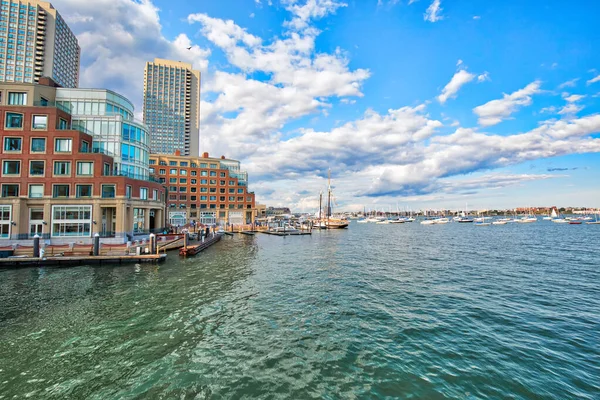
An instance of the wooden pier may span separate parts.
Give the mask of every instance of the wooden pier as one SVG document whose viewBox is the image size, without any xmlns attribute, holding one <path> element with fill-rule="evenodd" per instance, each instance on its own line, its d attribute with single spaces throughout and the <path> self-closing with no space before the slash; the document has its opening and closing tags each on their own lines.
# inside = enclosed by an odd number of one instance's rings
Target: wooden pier
<svg viewBox="0 0 600 400">
<path fill-rule="evenodd" d="M 52 266 L 70 266 L 96 264 L 113 264 L 153 262 L 153 263 L 165 261 L 167 254 L 142 254 L 140 255 L 128 255 L 84 256 L 55 256 L 35 258 L 34 257 L 20 256 L 4 258 L 0 258 L 0 268 L 8 267 L 35 266 L 39 267 Z"/>
<path fill-rule="evenodd" d="M 223 235 L 220 233 L 216 233 L 212 238 L 206 239 L 201 243 L 189 245 L 186 247 L 182 247 L 179 251 L 179 256 L 191 256 L 195 255 L 216 243 L 216 242 L 220 241 Z"/>
</svg>

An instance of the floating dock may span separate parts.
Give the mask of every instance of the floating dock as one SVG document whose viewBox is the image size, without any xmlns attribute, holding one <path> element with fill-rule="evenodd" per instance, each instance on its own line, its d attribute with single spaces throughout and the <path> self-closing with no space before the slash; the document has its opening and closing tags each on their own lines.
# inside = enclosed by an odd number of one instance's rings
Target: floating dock
<svg viewBox="0 0 600 400">
<path fill-rule="evenodd" d="M 280 231 L 281 232 L 275 231 L 261 231 L 261 233 L 278 236 L 296 236 L 307 235 L 311 235 L 311 231 L 292 231 L 288 232 Z"/>
<path fill-rule="evenodd" d="M 205 241 L 201 243 L 190 245 L 180 248 L 179 253 L 180 256 L 191 256 L 195 255 L 214 244 L 219 241 L 223 235 L 218 233 L 209 239 L 205 239 Z"/>
</svg>

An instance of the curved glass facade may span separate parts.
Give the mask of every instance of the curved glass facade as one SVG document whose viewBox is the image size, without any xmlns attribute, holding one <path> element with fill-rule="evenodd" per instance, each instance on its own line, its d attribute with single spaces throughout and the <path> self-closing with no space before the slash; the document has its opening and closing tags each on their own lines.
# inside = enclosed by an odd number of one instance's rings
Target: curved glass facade
<svg viewBox="0 0 600 400">
<path fill-rule="evenodd" d="M 134 107 L 132 103 L 124 97 L 108 90 L 88 89 L 66 89 L 58 88 L 56 95 L 56 103 L 71 110 L 73 124 L 77 124 L 94 137 L 93 146 L 93 151 L 107 154 L 113 156 L 115 160 L 113 173 L 139 179 L 148 179 L 149 175 L 149 136 L 147 127 L 143 123 L 133 120 Z"/>
</svg>

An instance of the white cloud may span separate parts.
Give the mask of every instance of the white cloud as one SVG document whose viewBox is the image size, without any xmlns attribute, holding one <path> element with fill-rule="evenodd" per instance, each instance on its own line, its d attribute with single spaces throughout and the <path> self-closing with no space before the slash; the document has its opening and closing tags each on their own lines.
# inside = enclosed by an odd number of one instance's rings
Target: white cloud
<svg viewBox="0 0 600 400">
<path fill-rule="evenodd" d="M 574 79 L 567 81 L 559 85 L 558 88 L 561 89 L 568 87 L 575 87 L 577 82 L 580 79 L 578 78 L 574 78 Z"/>
<path fill-rule="evenodd" d="M 443 89 L 441 94 L 437 98 L 440 103 L 443 104 L 447 101 L 448 98 L 454 98 L 461 87 L 465 84 L 471 81 L 475 78 L 475 74 L 471 74 L 465 70 L 460 70 L 454 74 L 450 81 Z"/>
<path fill-rule="evenodd" d="M 532 101 L 531 96 L 540 92 L 541 81 L 534 81 L 524 88 L 509 94 L 504 94 L 502 99 L 493 100 L 486 103 L 473 109 L 474 113 L 478 115 L 478 121 L 481 126 L 489 126 L 497 124 L 508 117 L 522 106 L 530 105 Z"/>
<path fill-rule="evenodd" d="M 600 81 L 600 74 L 595 77 L 587 81 L 587 85 L 589 85 L 596 82 Z"/>
<path fill-rule="evenodd" d="M 574 94 L 570 95 L 567 93 L 563 93 L 563 97 L 568 103 L 576 102 L 586 97 L 585 95 L 580 95 Z"/>
<path fill-rule="evenodd" d="M 444 18 L 440 15 L 439 15 L 442 11 L 443 10 L 440 5 L 441 4 L 441 0 L 433 0 L 433 1 L 427 9 L 424 15 L 424 20 L 427 21 L 432 22 L 436 22 Z"/>
<path fill-rule="evenodd" d="M 463 62 L 460 58 L 457 62 L 456 66 L 460 66 Z"/>
<path fill-rule="evenodd" d="M 481 19 L 481 16 L 475 15 L 477 16 L 473 16 L 474 21 L 475 20 L 477 20 Z"/>
<path fill-rule="evenodd" d="M 292 20 L 288 22 L 288 25 L 295 30 L 301 30 L 307 28 L 311 19 L 316 19 L 321 18 L 331 13 L 335 13 L 338 8 L 347 7 L 347 4 L 334 0 L 307 0 L 304 5 L 298 5 L 295 0 L 283 0 L 284 4 L 286 4 L 286 9 L 291 12 L 294 16 Z"/>
<path fill-rule="evenodd" d="M 489 73 L 488 72 L 484 72 L 484 73 L 477 76 L 477 79 L 478 83 L 491 80 L 489 77 Z"/>
<path fill-rule="evenodd" d="M 585 107 L 577 105 L 573 103 L 568 103 L 570 104 L 565 105 L 562 109 L 558 111 L 558 114 L 562 115 L 573 116 L 583 109 Z"/>
</svg>

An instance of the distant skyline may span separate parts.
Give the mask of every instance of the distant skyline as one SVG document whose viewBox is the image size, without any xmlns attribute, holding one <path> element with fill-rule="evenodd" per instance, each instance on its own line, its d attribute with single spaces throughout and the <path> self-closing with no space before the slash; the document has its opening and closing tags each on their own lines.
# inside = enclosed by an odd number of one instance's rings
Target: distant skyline
<svg viewBox="0 0 600 400">
<path fill-rule="evenodd" d="M 80 87 L 105 87 L 126 95 L 142 111 L 144 65 L 156 57 L 189 62 L 202 73 L 200 153 L 239 159 L 250 174 L 250 189 L 256 192 L 258 202 L 273 206 L 287 206 L 296 212 L 317 210 L 320 191 L 327 188 L 327 170 L 331 169 L 337 209 L 356 210 L 394 207 L 418 209 L 457 208 L 489 209 L 547 205 L 600 207 L 599 167 L 600 137 L 600 31 L 596 23 L 600 3 L 551 1 L 458 2 L 446 0 L 230 0 L 208 1 L 58 0 L 52 2 L 76 34 L 81 48 Z"/>
</svg>

